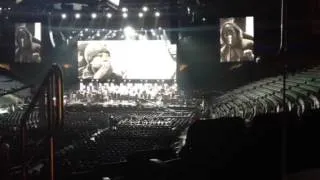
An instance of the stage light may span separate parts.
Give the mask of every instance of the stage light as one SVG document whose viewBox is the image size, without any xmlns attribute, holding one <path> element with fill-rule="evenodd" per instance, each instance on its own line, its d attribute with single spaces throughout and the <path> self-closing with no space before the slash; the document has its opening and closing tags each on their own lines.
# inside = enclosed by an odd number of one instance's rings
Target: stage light
<svg viewBox="0 0 320 180">
<path fill-rule="evenodd" d="M 156 11 L 155 14 L 156 17 L 159 17 L 160 16 L 160 12 Z"/>
<path fill-rule="evenodd" d="M 67 17 L 67 16 L 64 12 L 62 15 L 61 13 L 61 18 L 64 19 L 68 18 Z"/>
<path fill-rule="evenodd" d="M 128 26 L 124 28 L 124 35 L 127 37 L 131 37 L 135 35 L 136 34 L 135 30 L 130 26 Z"/>
<path fill-rule="evenodd" d="M 96 13 L 92 13 L 91 16 L 92 19 L 96 19 L 97 18 L 97 14 Z"/>
<path fill-rule="evenodd" d="M 127 18 L 128 16 L 128 14 L 126 13 L 124 13 L 122 14 L 123 18 Z"/>
<path fill-rule="evenodd" d="M 107 13 L 107 18 L 109 18 L 109 20 L 112 16 L 112 14 L 111 13 Z"/>
<path fill-rule="evenodd" d="M 140 11 L 138 15 L 140 19 L 141 18 L 142 18 L 144 14 L 141 12 Z"/>
<path fill-rule="evenodd" d="M 0 11 L 2 11 L 2 7 L 0 7 Z"/>
<path fill-rule="evenodd" d="M 87 27 L 85 30 L 86 32 L 90 30 L 88 29 Z"/>
<path fill-rule="evenodd" d="M 76 19 L 80 19 L 81 18 L 81 14 L 80 13 L 76 13 L 75 16 Z"/>
<path fill-rule="evenodd" d="M 125 7 L 123 7 L 122 10 L 122 12 L 128 12 L 128 9 Z"/>
<path fill-rule="evenodd" d="M 162 27 L 159 27 L 158 30 L 162 30 Z"/>
<path fill-rule="evenodd" d="M 203 16 L 202 21 L 205 22 L 206 20 L 205 16 L 204 18 Z"/>
<path fill-rule="evenodd" d="M 96 34 L 97 37 L 100 37 L 100 33 L 99 30 Z"/>
<path fill-rule="evenodd" d="M 146 12 L 148 11 L 148 7 L 147 6 L 143 6 L 142 9 L 145 13 Z"/>
</svg>

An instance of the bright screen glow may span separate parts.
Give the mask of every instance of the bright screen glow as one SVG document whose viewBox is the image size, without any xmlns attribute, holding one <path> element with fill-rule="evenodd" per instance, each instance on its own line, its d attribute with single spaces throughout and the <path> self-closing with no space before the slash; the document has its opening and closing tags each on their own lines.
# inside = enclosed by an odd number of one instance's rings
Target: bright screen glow
<svg viewBox="0 0 320 180">
<path fill-rule="evenodd" d="M 176 75 L 176 45 L 170 44 L 170 42 L 165 40 L 107 40 L 103 41 L 78 41 L 78 70 L 80 79 L 97 79 L 101 80 L 118 78 L 125 79 L 175 79 Z"/>
<path fill-rule="evenodd" d="M 120 0 L 110 0 L 108 1 L 117 6 L 119 6 L 120 2 Z"/>
<path fill-rule="evenodd" d="M 247 17 L 239 17 L 221 18 L 220 21 L 220 62 L 233 62 L 250 61 L 254 60 L 254 17 L 249 16 Z"/>
</svg>

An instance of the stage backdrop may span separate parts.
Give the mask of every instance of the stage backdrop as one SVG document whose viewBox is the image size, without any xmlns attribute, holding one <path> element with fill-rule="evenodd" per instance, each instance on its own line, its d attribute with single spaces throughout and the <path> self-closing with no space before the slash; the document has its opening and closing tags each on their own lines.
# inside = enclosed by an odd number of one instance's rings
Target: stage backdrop
<svg viewBox="0 0 320 180">
<path fill-rule="evenodd" d="M 123 79 L 176 79 L 176 45 L 170 44 L 170 41 L 160 40 L 106 40 L 100 41 L 78 41 L 78 77 L 82 79 L 108 79 L 116 77 L 120 77 Z"/>
</svg>

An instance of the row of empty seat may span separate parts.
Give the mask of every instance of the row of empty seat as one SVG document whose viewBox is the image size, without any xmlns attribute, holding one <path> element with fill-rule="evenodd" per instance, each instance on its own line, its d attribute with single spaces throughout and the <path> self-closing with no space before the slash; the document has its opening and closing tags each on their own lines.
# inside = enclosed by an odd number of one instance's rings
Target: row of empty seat
<svg viewBox="0 0 320 180">
<path fill-rule="evenodd" d="M 235 116 L 242 117 L 249 120 L 258 114 L 273 113 L 281 112 L 285 109 L 296 112 L 299 114 L 303 113 L 307 109 L 315 109 L 320 108 L 319 97 L 320 99 L 320 66 L 317 66 L 299 73 L 292 74 L 288 74 L 286 78 L 285 96 L 287 104 L 283 105 L 283 76 L 272 77 L 263 79 L 228 92 L 221 96 L 216 98 L 212 106 L 212 114 L 215 118 L 227 116 Z"/>
</svg>

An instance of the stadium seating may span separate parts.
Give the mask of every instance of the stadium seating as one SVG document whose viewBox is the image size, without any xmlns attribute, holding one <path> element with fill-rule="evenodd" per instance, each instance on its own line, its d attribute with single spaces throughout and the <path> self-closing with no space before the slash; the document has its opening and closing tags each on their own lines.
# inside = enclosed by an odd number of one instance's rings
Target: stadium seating
<svg viewBox="0 0 320 180">
<path fill-rule="evenodd" d="M 110 176 L 125 179 L 226 179 L 236 178 L 253 179 L 277 179 L 282 176 L 284 172 L 289 174 L 320 166 L 319 149 L 316 142 L 318 137 L 320 84 L 319 66 L 305 71 L 288 75 L 285 88 L 286 104 L 283 106 L 283 80 L 281 76 L 267 78 L 230 91 L 223 95 L 214 99 L 211 109 L 211 115 L 213 119 L 201 120 L 192 118 L 194 113 L 187 108 L 174 109 L 154 107 L 150 108 L 144 108 L 132 106 L 112 106 L 73 104 L 66 107 L 64 128 L 56 133 L 56 150 L 59 178 L 64 179 L 90 177 L 94 179 L 100 179 L 104 176 Z M 41 162 L 47 167 L 48 161 L 46 152 L 47 148 L 45 138 L 46 127 L 41 124 L 39 109 L 34 109 L 27 121 L 29 140 L 27 147 L 27 159 L 32 159 L 32 162 Z M 19 124 L 24 111 L 18 108 L 14 113 L 2 115 L 0 119 L 0 131 L 4 138 L 4 142 L 10 144 L 10 151 L 14 154 L 20 154 L 19 143 Z M 18 166 L 21 160 L 18 156 L 11 158 L 12 166 Z M 177 153 L 170 154 L 168 149 L 174 149 L 176 145 L 182 146 Z M 167 155 L 159 155 L 163 152 Z M 286 109 L 290 111 L 283 112 Z"/>
<path fill-rule="evenodd" d="M 267 78 L 258 81 L 228 92 L 221 96 L 216 98 L 212 106 L 212 116 L 216 118 L 228 116 L 239 116 L 245 119 L 251 120 L 255 116 L 259 114 L 282 112 L 285 108 L 290 111 L 297 111 L 297 113 L 302 114 L 305 109 L 315 109 L 320 108 L 319 104 L 320 90 L 320 84 L 319 67 L 313 67 L 315 68 L 294 74 L 289 74 L 286 79 L 286 105 L 283 105 L 283 77 L 280 76 Z"/>
<path fill-rule="evenodd" d="M 65 113 L 65 121 L 64 128 L 56 134 L 56 146 L 58 162 L 63 162 L 64 169 L 68 169 L 72 172 L 79 172 L 93 169 L 102 164 L 111 163 L 126 162 L 126 157 L 131 154 L 141 151 L 151 150 L 170 149 L 175 142 L 179 140 L 178 137 L 183 130 L 189 125 L 192 112 L 188 111 L 173 111 L 149 109 L 123 108 L 102 108 L 98 109 L 90 106 L 76 106 L 74 107 L 69 107 Z M 27 121 L 27 126 L 29 130 L 29 145 L 30 149 L 28 155 L 29 158 L 38 159 L 46 159 L 46 154 L 43 154 L 44 148 L 33 149 L 38 146 L 46 147 L 44 139 L 46 128 L 45 126 L 41 127 L 40 124 L 39 110 L 34 110 Z M 0 130 L 2 134 L 5 131 L 11 134 L 9 145 L 13 145 L 12 152 L 19 154 L 19 123 L 24 111 L 15 111 L 14 113 L 1 117 L 0 122 Z M 12 164 L 18 165 L 20 161 L 19 157 L 12 159 Z M 37 153 L 36 158 L 34 153 Z"/>
</svg>

